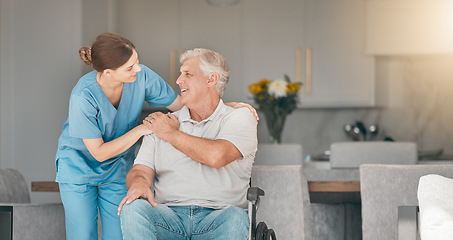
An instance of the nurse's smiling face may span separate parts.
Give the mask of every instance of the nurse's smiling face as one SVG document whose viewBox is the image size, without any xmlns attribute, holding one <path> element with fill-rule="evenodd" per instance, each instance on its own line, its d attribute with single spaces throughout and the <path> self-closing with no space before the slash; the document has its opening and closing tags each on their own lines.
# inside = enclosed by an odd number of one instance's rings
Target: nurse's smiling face
<svg viewBox="0 0 453 240">
<path fill-rule="evenodd" d="M 141 67 L 139 66 L 139 62 L 138 55 L 135 49 L 133 49 L 133 53 L 129 60 L 124 64 L 115 70 L 111 70 L 111 75 L 112 79 L 121 82 L 134 82 L 136 79 L 136 74 L 141 71 Z"/>
</svg>

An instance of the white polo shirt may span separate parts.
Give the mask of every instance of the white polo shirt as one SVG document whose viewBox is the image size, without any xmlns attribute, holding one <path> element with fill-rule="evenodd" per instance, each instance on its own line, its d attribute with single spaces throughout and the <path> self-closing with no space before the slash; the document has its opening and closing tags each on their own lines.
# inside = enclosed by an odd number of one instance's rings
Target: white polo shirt
<svg viewBox="0 0 453 240">
<path fill-rule="evenodd" d="M 155 170 L 154 188 L 155 192 L 155 201 L 159 204 L 165 204 L 169 206 L 186 206 L 193 205 L 217 209 L 233 206 L 247 208 L 246 194 L 249 184 L 252 166 L 257 148 L 257 122 L 253 114 L 246 108 L 237 109 L 224 105 L 221 99 L 216 109 L 210 117 L 200 122 L 191 119 L 188 108 L 184 106 L 181 110 L 174 113 L 178 117 L 180 124 L 180 131 L 195 136 L 210 139 L 222 139 L 232 142 L 241 153 L 242 157 L 219 169 L 209 167 L 193 160 L 183 153 L 176 149 L 170 144 L 152 135 L 145 136 L 134 164 L 143 164 Z"/>
</svg>

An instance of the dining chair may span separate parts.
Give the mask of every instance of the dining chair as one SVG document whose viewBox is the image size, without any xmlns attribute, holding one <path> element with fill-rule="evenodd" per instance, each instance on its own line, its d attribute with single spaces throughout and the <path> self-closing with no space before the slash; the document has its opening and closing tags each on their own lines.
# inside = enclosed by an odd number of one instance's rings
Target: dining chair
<svg viewBox="0 0 453 240">
<path fill-rule="evenodd" d="M 419 183 L 417 194 L 419 206 L 419 222 L 421 239 L 426 240 L 449 240 L 453 239 L 453 179 L 436 174 L 429 174 L 421 177 Z"/>
<path fill-rule="evenodd" d="M 333 240 L 344 239 L 344 234 L 345 230 L 344 225 L 345 218 L 344 213 L 344 206 L 340 204 L 320 204 L 310 203 L 308 187 L 307 181 L 303 173 L 303 169 L 301 165 L 278 165 L 268 166 L 253 166 L 252 173 L 251 185 L 265 189 L 265 195 L 260 204 L 257 214 L 257 218 L 263 221 L 274 230 L 278 239 L 306 240 L 317 239 Z"/>
<path fill-rule="evenodd" d="M 0 239 L 6 239 L 33 240 L 37 239 L 56 240 L 65 239 L 65 222 L 63 205 L 60 203 L 45 203 L 41 204 L 35 203 L 31 203 L 30 197 L 25 179 L 19 171 L 12 169 L 0 169 L 0 227 Z"/>
<path fill-rule="evenodd" d="M 368 142 L 336 142 L 331 144 L 330 149 L 330 158 L 329 160 L 332 171 L 359 170 L 360 165 L 369 163 L 392 164 L 417 164 L 417 153 L 416 144 L 412 142 L 397 142 L 375 141 Z M 345 203 L 346 215 L 352 218 L 351 223 L 346 224 L 351 228 L 355 228 L 362 225 L 362 205 L 359 203 Z M 360 228 L 352 233 L 358 232 L 359 238 L 362 238 L 362 233 Z"/>
<path fill-rule="evenodd" d="M 453 165 L 405 165 L 383 164 L 364 164 L 360 166 L 360 182 L 362 213 L 362 222 L 363 240 L 376 240 L 417 239 L 417 228 L 416 219 L 413 219 L 411 230 L 403 229 L 402 225 L 409 226 L 409 224 L 399 221 L 400 211 L 408 207 L 416 209 L 418 205 L 417 192 L 420 177 L 429 174 L 439 174 L 446 177 L 453 178 Z"/>
<path fill-rule="evenodd" d="M 266 143 L 262 144 L 258 144 L 258 149 L 255 156 L 254 165 L 302 165 L 303 159 L 303 149 L 302 145 L 298 144 L 268 144 Z"/>
<path fill-rule="evenodd" d="M 362 164 L 416 164 L 418 159 L 417 148 L 415 142 L 398 142 L 376 141 L 370 142 L 340 142 L 332 143 L 330 147 L 330 162 L 331 168 L 358 168 Z"/>
</svg>

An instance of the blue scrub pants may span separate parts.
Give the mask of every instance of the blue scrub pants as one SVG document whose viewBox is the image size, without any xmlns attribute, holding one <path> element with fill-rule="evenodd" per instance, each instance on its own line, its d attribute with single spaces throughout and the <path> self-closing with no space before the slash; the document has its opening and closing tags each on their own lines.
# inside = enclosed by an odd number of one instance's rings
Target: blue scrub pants
<svg viewBox="0 0 453 240">
<path fill-rule="evenodd" d="M 123 232 L 124 240 L 189 240 L 187 239 L 198 240 L 212 239 L 219 240 L 247 240 L 249 232 L 249 220 L 248 215 L 245 210 L 237 207 L 230 207 L 218 210 L 195 206 L 167 206 L 159 203 L 157 207 L 152 207 L 146 200 L 138 199 L 131 203 L 124 205 L 121 214 L 121 225 Z"/>
<path fill-rule="evenodd" d="M 102 239 L 109 240 L 122 240 L 120 219 L 117 213 L 118 206 L 121 201 L 126 195 L 128 190 L 124 181 L 120 182 L 109 182 L 91 185 L 81 184 L 77 184 L 59 183 L 60 194 L 65 211 L 66 240 L 98 240 L 97 224 L 98 220 L 98 208 L 100 214 L 102 226 Z"/>
</svg>

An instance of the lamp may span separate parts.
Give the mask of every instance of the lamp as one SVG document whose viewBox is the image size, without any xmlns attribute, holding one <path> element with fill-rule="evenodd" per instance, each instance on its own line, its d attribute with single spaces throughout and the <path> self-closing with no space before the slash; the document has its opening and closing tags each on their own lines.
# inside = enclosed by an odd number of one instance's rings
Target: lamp
<svg viewBox="0 0 453 240">
<path fill-rule="evenodd" d="M 206 0 L 207 3 L 211 5 L 224 7 L 228 6 L 232 6 L 237 4 L 241 0 Z"/>
</svg>

